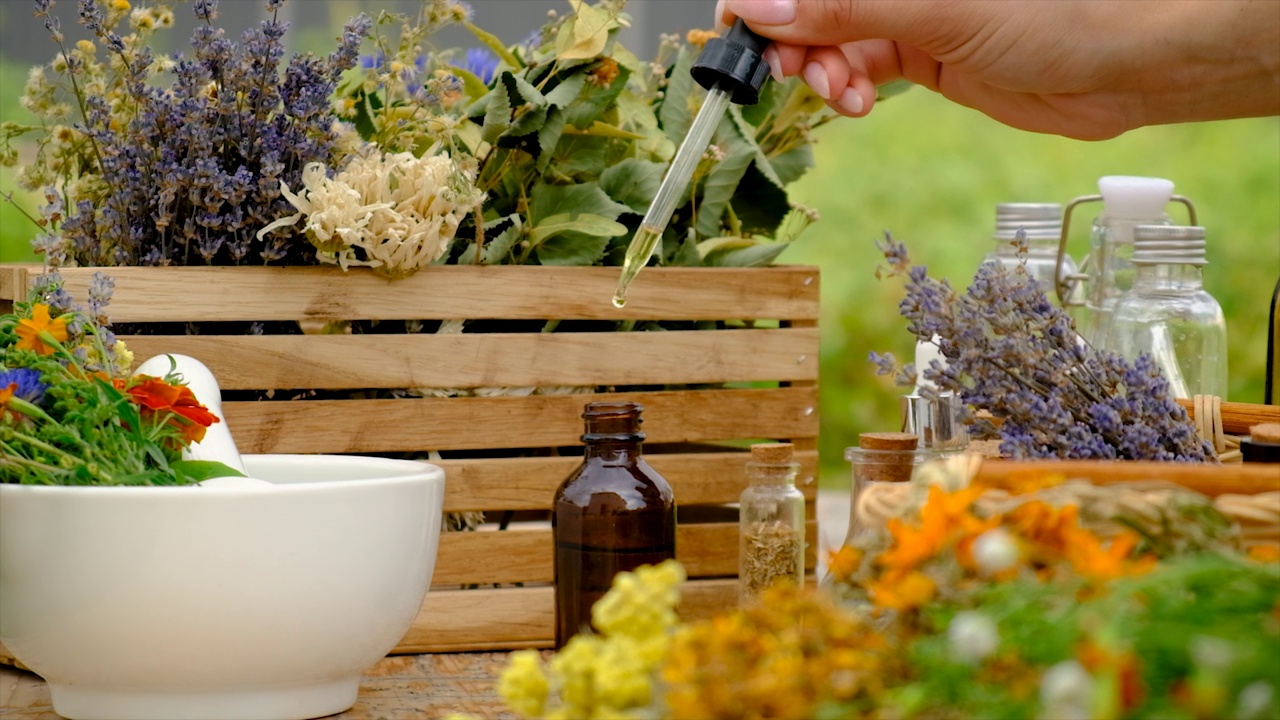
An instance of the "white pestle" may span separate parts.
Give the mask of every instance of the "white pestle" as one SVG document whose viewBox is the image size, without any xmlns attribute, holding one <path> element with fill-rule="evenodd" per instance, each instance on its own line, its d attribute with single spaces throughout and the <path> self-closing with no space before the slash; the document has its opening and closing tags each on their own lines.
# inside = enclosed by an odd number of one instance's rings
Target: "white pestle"
<svg viewBox="0 0 1280 720">
<path fill-rule="evenodd" d="M 199 402 L 219 418 L 220 422 L 212 424 L 201 441 L 190 445 L 183 452 L 183 459 L 220 462 L 242 473 L 246 472 L 240 453 L 229 431 L 221 406 L 221 392 L 216 378 L 204 364 L 192 357 L 174 354 L 164 354 L 149 359 L 135 369 L 135 375 L 146 375 L 163 378 L 171 372 L 178 373 Z"/>
</svg>

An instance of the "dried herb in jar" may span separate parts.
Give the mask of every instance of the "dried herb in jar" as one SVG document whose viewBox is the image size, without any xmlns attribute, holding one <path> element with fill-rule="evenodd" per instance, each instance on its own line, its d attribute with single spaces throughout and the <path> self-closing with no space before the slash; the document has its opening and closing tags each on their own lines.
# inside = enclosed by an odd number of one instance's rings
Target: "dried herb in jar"
<svg viewBox="0 0 1280 720">
<path fill-rule="evenodd" d="M 740 504 L 739 599 L 741 604 L 749 603 L 762 591 L 776 582 L 785 581 L 800 584 L 804 578 L 805 498 L 794 485 L 800 466 L 793 462 L 793 446 L 788 443 L 752 445 L 752 458 L 746 469 L 750 485 L 741 493 Z"/>
</svg>

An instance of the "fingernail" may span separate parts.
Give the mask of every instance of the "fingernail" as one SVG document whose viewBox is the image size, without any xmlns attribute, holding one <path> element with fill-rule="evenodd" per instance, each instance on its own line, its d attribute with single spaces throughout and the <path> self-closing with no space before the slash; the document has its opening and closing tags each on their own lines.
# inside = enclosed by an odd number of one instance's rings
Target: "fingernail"
<svg viewBox="0 0 1280 720">
<path fill-rule="evenodd" d="M 723 20 L 725 11 L 726 0 L 717 0 L 714 13 L 714 25 L 715 29 L 718 33 L 723 34 L 727 27 Z"/>
<path fill-rule="evenodd" d="M 767 25 L 785 25 L 795 21 L 797 14 L 797 0 L 740 0 L 734 3 L 733 9 L 737 15 L 747 22 L 755 22 Z"/>
<path fill-rule="evenodd" d="M 814 62 L 810 62 L 804 67 L 803 74 L 805 80 L 816 93 L 825 100 L 830 98 L 830 89 L 828 76 L 825 70 L 820 63 Z"/>
<path fill-rule="evenodd" d="M 769 66 L 771 75 L 776 82 L 784 82 L 781 66 L 777 50 L 771 45 L 764 50 L 762 57 Z"/>
<path fill-rule="evenodd" d="M 837 103 L 845 110 L 851 114 L 856 114 L 861 113 L 864 107 L 864 102 L 862 96 L 856 88 L 850 87 L 844 90 Z"/>
</svg>

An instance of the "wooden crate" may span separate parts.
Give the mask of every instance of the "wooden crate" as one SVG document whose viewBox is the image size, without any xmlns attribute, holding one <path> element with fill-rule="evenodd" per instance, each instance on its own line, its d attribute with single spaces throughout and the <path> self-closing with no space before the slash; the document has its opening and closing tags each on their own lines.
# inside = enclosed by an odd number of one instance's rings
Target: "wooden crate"
<svg viewBox="0 0 1280 720">
<path fill-rule="evenodd" d="M 811 267 L 786 266 L 752 269 L 648 269 L 639 276 L 624 310 L 610 304 L 617 268 L 440 266 L 393 283 L 367 272 L 320 268 L 108 268 L 117 285 L 109 311 L 113 323 L 206 321 L 456 320 L 461 319 L 562 320 L 779 321 L 733 329 L 617 333 L 609 323 L 596 332 L 381 335 L 143 335 L 122 337 L 139 360 L 167 352 L 191 355 L 211 367 L 225 390 L 361 389 L 592 386 L 602 394 L 382 399 L 334 399 L 224 402 L 225 419 L 243 453 L 393 453 L 441 451 L 446 475 L 446 511 L 485 511 L 490 519 L 511 511 L 547 511 L 557 485 L 579 461 L 559 454 L 580 445 L 582 406 L 591 399 L 631 399 L 643 403 L 647 458 L 672 483 L 681 515 L 677 553 L 691 575 L 681 613 L 688 618 L 704 616 L 735 603 L 738 531 L 734 514 L 723 510 L 744 489 L 744 440 L 790 440 L 798 445 L 804 491 L 809 501 L 808 568 L 814 567 L 818 411 L 818 270 Z M 553 636 L 552 541 L 545 523 L 502 530 L 443 534 L 431 592 L 396 653 L 550 646 Z M 0 266 L 0 301 L 23 298 L 39 267 Z M 62 272 L 71 295 L 83 302 L 93 269 L 69 269 Z M 640 391 L 606 392 L 620 386 L 645 386 Z"/>
</svg>

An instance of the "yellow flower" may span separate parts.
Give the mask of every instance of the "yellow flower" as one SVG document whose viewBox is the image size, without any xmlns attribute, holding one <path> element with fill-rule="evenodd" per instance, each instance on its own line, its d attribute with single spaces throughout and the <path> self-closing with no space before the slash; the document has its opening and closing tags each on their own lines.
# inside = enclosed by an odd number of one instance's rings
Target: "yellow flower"
<svg viewBox="0 0 1280 720">
<path fill-rule="evenodd" d="M 96 46 L 89 40 L 82 39 L 77 42 L 76 46 L 78 50 L 86 55 L 92 55 L 96 50 Z"/>
<path fill-rule="evenodd" d="M 111 10 L 117 12 L 125 12 L 131 9 L 131 4 L 126 0 L 111 0 L 110 7 Z"/>
<path fill-rule="evenodd" d="M 65 342 L 68 338 L 67 321 L 64 317 L 50 319 L 49 306 L 45 304 L 34 304 L 32 308 L 32 318 L 19 319 L 16 330 L 19 340 L 16 344 L 17 349 L 33 350 L 40 355 L 52 355 L 56 348 L 55 343 Z"/>
<path fill-rule="evenodd" d="M 618 709 L 639 708 L 649 704 L 651 697 L 650 664 L 640 656 L 639 642 L 623 636 L 606 638 L 596 666 L 595 683 L 597 705 Z"/>
<path fill-rule="evenodd" d="M 693 29 L 688 31 L 686 39 L 689 44 L 699 48 L 703 47 L 711 39 L 719 37 L 718 33 L 712 30 Z"/>
<path fill-rule="evenodd" d="M 543 715 L 548 692 L 548 681 L 542 669 L 539 653 L 535 650 L 524 650 L 511 653 L 509 666 L 500 675 L 497 688 L 499 694 L 513 711 L 524 718 L 537 718 Z"/>
<path fill-rule="evenodd" d="M 135 358 L 133 353 L 130 351 L 122 340 L 117 340 L 114 347 L 114 353 L 116 366 L 119 371 L 125 375 L 132 366 Z"/>
<path fill-rule="evenodd" d="M 589 708 L 594 704 L 594 667 L 601 653 L 603 641 L 598 636 L 581 634 L 573 637 L 551 661 L 551 668 L 561 679 L 560 696 L 564 704 L 584 709 Z"/>
</svg>

